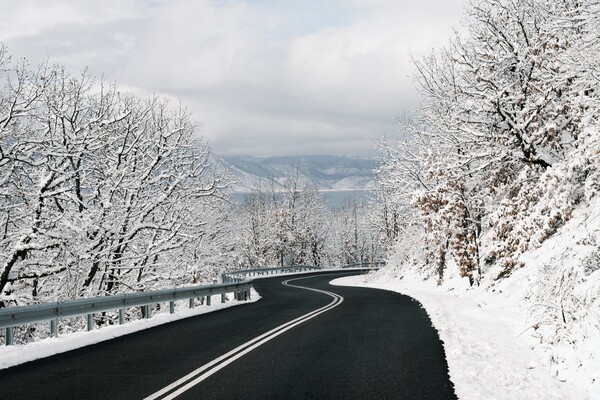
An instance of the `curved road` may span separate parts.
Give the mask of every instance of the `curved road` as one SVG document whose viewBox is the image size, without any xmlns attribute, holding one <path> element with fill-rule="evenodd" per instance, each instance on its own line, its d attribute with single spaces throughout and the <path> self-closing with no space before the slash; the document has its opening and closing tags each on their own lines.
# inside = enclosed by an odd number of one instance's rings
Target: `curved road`
<svg viewBox="0 0 600 400">
<path fill-rule="evenodd" d="M 448 374 L 442 345 L 425 312 L 415 300 L 392 292 L 363 288 L 330 286 L 330 279 L 357 273 L 357 271 L 269 278 L 254 281 L 253 285 L 262 297 L 261 301 L 182 320 L 62 354 L 0 371 L 0 394 L 5 399 L 200 399 L 456 399 Z"/>
</svg>

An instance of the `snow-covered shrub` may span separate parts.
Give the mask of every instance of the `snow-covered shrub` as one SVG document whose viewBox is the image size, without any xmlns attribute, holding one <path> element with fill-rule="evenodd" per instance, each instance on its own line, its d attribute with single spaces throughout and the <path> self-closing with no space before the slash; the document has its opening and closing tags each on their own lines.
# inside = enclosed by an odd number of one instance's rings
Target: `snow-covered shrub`
<svg viewBox="0 0 600 400">
<path fill-rule="evenodd" d="M 576 149 L 570 153 L 565 161 L 557 163 L 538 176 L 538 172 L 529 168 L 522 171 L 515 184 L 513 193 L 502 200 L 498 208 L 490 217 L 490 224 L 493 230 L 492 240 L 495 244 L 493 251 L 494 257 L 499 260 L 504 268 L 504 274 L 509 273 L 511 269 L 522 265 L 518 260 L 521 254 L 538 247 L 570 219 L 575 208 L 580 204 L 589 202 L 599 193 L 598 179 L 600 168 L 600 149 L 597 129 L 589 128 L 582 132 L 581 136 L 575 143 Z"/>
</svg>

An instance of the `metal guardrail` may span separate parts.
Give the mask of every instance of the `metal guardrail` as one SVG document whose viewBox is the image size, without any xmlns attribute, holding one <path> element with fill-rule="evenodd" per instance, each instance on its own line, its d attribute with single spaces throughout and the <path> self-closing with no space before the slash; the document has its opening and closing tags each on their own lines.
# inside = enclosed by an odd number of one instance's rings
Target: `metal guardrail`
<svg viewBox="0 0 600 400">
<path fill-rule="evenodd" d="M 386 261 L 376 261 L 374 262 L 365 262 L 359 263 L 349 264 L 342 266 L 342 269 L 361 268 L 377 269 L 382 267 L 386 265 Z"/>
<path fill-rule="evenodd" d="M 29 323 L 50 321 L 51 336 L 58 336 L 57 322 L 59 318 L 87 315 L 87 331 L 93 330 L 94 324 L 94 313 L 115 310 L 119 310 L 119 324 L 123 324 L 125 320 L 124 312 L 126 307 L 145 306 L 144 314 L 147 319 L 151 317 L 151 304 L 168 302 L 171 315 L 175 312 L 175 301 L 189 299 L 189 307 L 194 308 L 194 298 L 206 296 L 208 306 L 211 302 L 211 296 L 221 294 L 221 303 L 226 301 L 225 293 L 236 293 L 236 299 L 249 299 L 250 281 L 239 281 L 232 283 L 197 286 L 144 292 L 86 298 L 57 302 L 5 308 L 0 310 L 0 328 L 5 328 L 5 345 L 13 345 L 13 327 Z"/>
<path fill-rule="evenodd" d="M 5 308 L 0 310 L 0 329 L 5 328 L 5 345 L 13 345 L 13 328 L 22 324 L 50 321 L 51 336 L 58 336 L 57 322 L 59 318 L 87 315 L 87 331 L 93 330 L 94 324 L 94 314 L 117 309 L 119 313 L 119 324 L 125 323 L 125 309 L 129 307 L 144 306 L 144 314 L 147 319 L 151 317 L 151 304 L 168 302 L 171 315 L 175 312 L 175 301 L 189 299 L 189 307 L 194 308 L 194 298 L 206 296 L 206 304 L 210 305 L 212 295 L 221 294 L 221 303 L 226 302 L 226 293 L 236 293 L 236 299 L 248 299 L 251 283 L 245 279 L 254 277 L 323 270 L 320 266 L 296 265 L 292 266 L 252 269 L 247 269 L 232 271 L 222 274 L 222 284 L 187 287 L 171 289 L 78 299 L 66 301 Z M 341 267 L 344 269 L 349 268 L 378 269 L 386 264 L 382 261 L 350 264 Z"/>
<path fill-rule="evenodd" d="M 277 267 L 250 269 L 244 269 L 227 272 L 222 274 L 222 282 L 233 282 L 260 276 L 261 277 L 288 273 L 314 271 L 321 271 L 325 270 L 321 266 L 290 265 L 292 266 Z M 377 261 L 373 262 L 367 262 L 348 264 L 341 267 L 343 269 L 352 268 L 361 269 L 377 269 L 386 265 L 385 261 Z"/>
<path fill-rule="evenodd" d="M 319 266 L 291 265 L 293 266 L 276 267 L 252 269 L 245 269 L 227 272 L 222 274 L 222 283 L 233 282 L 259 276 L 264 276 L 284 274 L 291 273 L 313 271 L 319 271 L 323 269 Z"/>
</svg>

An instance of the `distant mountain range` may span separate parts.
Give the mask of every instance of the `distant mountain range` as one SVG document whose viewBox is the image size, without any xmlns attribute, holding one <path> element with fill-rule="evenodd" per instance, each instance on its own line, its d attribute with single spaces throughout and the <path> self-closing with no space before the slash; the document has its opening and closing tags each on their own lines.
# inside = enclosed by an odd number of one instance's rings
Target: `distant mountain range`
<svg viewBox="0 0 600 400">
<path fill-rule="evenodd" d="M 215 157 L 216 162 L 229 169 L 238 183 L 233 189 L 238 192 L 249 192 L 260 186 L 272 185 L 276 190 L 282 188 L 286 179 L 297 175 L 301 181 L 309 181 L 314 182 L 324 191 L 369 190 L 375 189 L 373 169 L 378 165 L 374 159 L 354 157 L 313 155 L 311 156 L 285 156 L 263 157 L 239 156 Z"/>
</svg>

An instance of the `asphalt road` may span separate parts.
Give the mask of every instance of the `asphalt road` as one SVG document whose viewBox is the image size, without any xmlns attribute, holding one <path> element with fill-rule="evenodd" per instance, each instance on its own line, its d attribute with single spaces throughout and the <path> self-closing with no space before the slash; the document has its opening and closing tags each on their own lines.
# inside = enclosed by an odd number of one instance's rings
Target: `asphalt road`
<svg viewBox="0 0 600 400">
<path fill-rule="evenodd" d="M 7 399 L 214 399 L 456 399 L 449 377 L 442 345 L 425 312 L 415 300 L 395 293 L 371 289 L 331 286 L 329 280 L 349 273 L 333 275 L 320 274 L 269 278 L 255 281 L 254 285 L 262 297 L 261 301 L 182 320 L 62 354 L 0 371 L 0 398 Z M 281 283 L 292 279 L 287 286 Z"/>
</svg>

